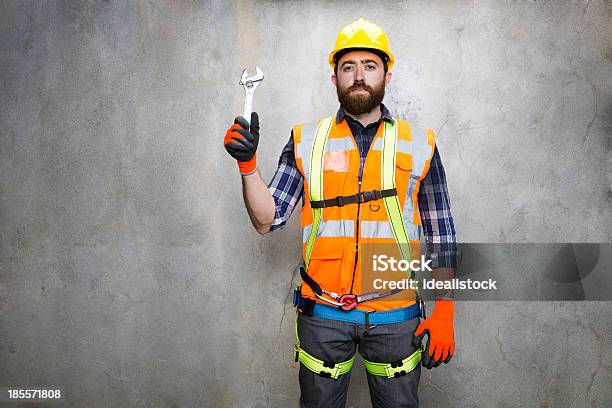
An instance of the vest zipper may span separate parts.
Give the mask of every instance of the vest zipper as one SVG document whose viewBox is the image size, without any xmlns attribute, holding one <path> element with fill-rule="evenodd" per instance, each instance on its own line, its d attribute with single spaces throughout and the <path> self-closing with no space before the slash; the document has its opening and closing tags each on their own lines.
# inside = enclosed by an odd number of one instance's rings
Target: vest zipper
<svg viewBox="0 0 612 408">
<path fill-rule="evenodd" d="M 359 223 L 360 209 L 360 203 L 358 203 L 357 215 L 356 224 L 356 237 L 355 246 L 356 251 L 354 265 L 354 269 L 352 277 L 351 286 L 349 293 L 350 295 L 353 292 L 354 280 L 356 272 L 356 268 L 358 261 L 358 255 L 359 231 L 360 221 Z M 357 194 L 361 193 L 361 186 L 362 182 L 363 170 L 364 165 L 360 158 L 360 167 L 358 175 L 358 189 Z"/>
</svg>

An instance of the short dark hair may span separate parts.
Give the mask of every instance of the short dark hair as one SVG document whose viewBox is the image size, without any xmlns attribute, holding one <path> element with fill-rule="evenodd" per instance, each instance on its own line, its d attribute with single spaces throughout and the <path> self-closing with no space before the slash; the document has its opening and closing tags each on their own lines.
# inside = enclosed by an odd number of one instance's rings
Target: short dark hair
<svg viewBox="0 0 612 408">
<path fill-rule="evenodd" d="M 366 48 L 351 48 L 345 49 L 340 51 L 334 55 L 334 74 L 337 75 L 338 66 L 338 62 L 341 57 L 349 52 L 356 51 L 365 51 L 373 53 L 380 57 L 383 62 L 384 70 L 385 75 L 388 71 L 388 57 L 385 53 L 381 51 L 376 49 Z"/>
</svg>

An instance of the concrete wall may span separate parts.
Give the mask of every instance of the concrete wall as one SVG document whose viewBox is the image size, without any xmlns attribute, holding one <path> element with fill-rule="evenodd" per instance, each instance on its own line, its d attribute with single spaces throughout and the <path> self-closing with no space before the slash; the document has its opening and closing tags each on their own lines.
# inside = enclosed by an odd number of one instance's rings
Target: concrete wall
<svg viewBox="0 0 612 408">
<path fill-rule="evenodd" d="M 612 6 L 611 2 L 389 1 L 375 2 L 283 1 L 203 2 L 173 1 L 5 1 L 0 4 L 0 194 L 0 386 L 56 385 L 63 388 L 70 407 L 294 407 L 298 397 L 297 366 L 291 359 L 294 313 L 289 300 L 299 256 L 298 216 L 284 230 L 262 238 L 252 230 L 241 201 L 240 181 L 235 164 L 221 147 L 225 130 L 242 108 L 243 92 L 238 82 L 243 67 L 259 65 L 267 77 L 255 95 L 255 107 L 263 121 L 258 163 L 266 181 L 272 175 L 291 125 L 320 117 L 338 109 L 326 59 L 339 28 L 362 15 L 386 28 L 398 62 L 385 100 L 393 113 L 437 132 L 442 160 L 446 168 L 458 236 L 462 242 L 611 242 L 610 176 L 612 113 Z M 457 304 L 455 359 L 447 366 L 423 373 L 420 389 L 422 406 L 494 407 L 605 407 L 612 397 L 612 302 L 468 303 Z M 353 371 L 349 406 L 370 406 L 361 364 Z"/>
</svg>

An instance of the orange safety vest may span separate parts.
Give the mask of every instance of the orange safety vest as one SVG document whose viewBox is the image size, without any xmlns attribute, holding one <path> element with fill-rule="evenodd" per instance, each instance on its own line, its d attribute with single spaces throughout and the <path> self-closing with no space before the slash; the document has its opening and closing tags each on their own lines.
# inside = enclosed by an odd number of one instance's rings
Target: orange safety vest
<svg viewBox="0 0 612 408">
<path fill-rule="evenodd" d="M 309 256 L 306 273 L 324 289 L 338 294 L 361 293 L 361 278 L 362 246 L 370 244 L 397 243 L 383 199 L 323 208 L 321 220 Z M 353 195 L 364 191 L 381 190 L 381 162 L 385 121 L 382 120 L 365 160 L 361 184 L 359 183 L 360 153 L 345 118 L 337 124 L 334 116 L 325 141 L 322 165 L 318 174 L 312 174 L 310 167 L 314 141 L 318 126 L 323 120 L 293 127 L 294 151 L 297 166 L 304 179 L 305 202 L 301 212 L 303 255 L 306 260 L 306 248 L 313 222 L 313 214 L 310 203 L 311 177 L 319 177 L 324 199 Z M 411 259 L 419 258 L 420 237 L 422 230 L 417 197 L 421 181 L 428 172 L 435 145 L 434 131 L 418 129 L 405 121 L 396 119 L 394 125 L 397 130 L 395 150 L 395 185 L 405 230 L 410 243 Z M 393 300 L 397 295 L 361 303 L 356 307 L 360 310 L 381 311 L 409 306 L 416 302 L 416 292 L 407 288 L 399 300 Z M 320 303 L 309 286 L 302 284 L 302 297 L 313 299 Z"/>
</svg>

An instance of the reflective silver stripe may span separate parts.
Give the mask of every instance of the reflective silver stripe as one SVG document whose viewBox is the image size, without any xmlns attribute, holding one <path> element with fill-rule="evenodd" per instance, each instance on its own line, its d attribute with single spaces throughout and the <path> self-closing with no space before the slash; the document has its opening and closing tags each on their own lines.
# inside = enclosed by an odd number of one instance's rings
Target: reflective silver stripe
<svg viewBox="0 0 612 408">
<path fill-rule="evenodd" d="M 354 146 L 352 135 L 351 137 L 335 138 L 328 138 L 326 147 L 326 151 L 329 152 L 338 151 L 355 150 L 355 144 Z"/>
<path fill-rule="evenodd" d="M 413 127 L 412 130 L 412 141 L 411 145 L 412 163 L 413 167 L 412 172 L 415 178 L 420 177 L 424 170 L 426 161 L 431 158 L 433 152 L 431 147 L 428 143 L 428 138 L 425 130 Z"/>
<path fill-rule="evenodd" d="M 305 125 L 302 127 L 301 138 L 300 142 L 296 145 L 296 157 L 301 158 L 306 181 L 310 184 L 310 168 L 309 170 L 312 147 L 317 128 L 317 123 L 313 122 Z"/>
<path fill-rule="evenodd" d="M 360 236 L 363 238 L 395 238 L 389 222 L 387 221 L 361 221 L 359 226 L 360 228 Z"/>
<path fill-rule="evenodd" d="M 397 152 L 399 152 L 410 154 L 411 152 L 411 143 L 408 141 L 400 139 L 398 139 L 397 142 L 397 148 L 396 146 Z M 371 150 L 378 150 L 378 151 L 382 150 L 382 137 L 378 137 L 374 142 L 371 148 Z"/>
<path fill-rule="evenodd" d="M 422 230 L 422 226 L 420 225 L 413 224 L 412 222 L 408 222 L 404 219 L 405 223 L 405 227 L 408 237 L 410 241 L 419 241 L 421 236 Z"/>
<path fill-rule="evenodd" d="M 415 190 L 417 178 L 413 178 L 412 176 L 415 172 L 412 172 L 410 177 L 408 183 L 402 214 L 406 227 L 413 223 L 414 215 L 414 204 L 412 199 L 412 195 Z"/>
<path fill-rule="evenodd" d="M 397 152 L 401 152 L 403 153 L 410 154 L 412 153 L 411 148 L 411 142 L 410 142 L 406 140 L 398 139 L 397 142 Z"/>
<path fill-rule="evenodd" d="M 355 225 L 353 220 L 329 220 L 325 221 L 321 221 L 316 237 L 354 237 Z M 307 242 L 312 225 L 308 225 L 303 228 L 302 235 L 303 243 Z"/>
<path fill-rule="evenodd" d="M 419 240 L 422 227 L 413 223 L 414 219 L 414 205 L 412 196 L 416 188 L 417 181 L 421 176 L 424 170 L 426 162 L 430 159 L 433 153 L 432 147 L 428 143 L 427 131 L 412 126 L 412 142 L 410 143 L 412 151 L 412 161 L 413 167 L 410 176 L 403 209 L 403 216 L 404 220 L 410 240 Z"/>
<path fill-rule="evenodd" d="M 377 137 L 374 141 L 373 145 L 371 146 L 371 150 L 376 150 L 381 151 L 382 149 L 382 137 Z"/>
<path fill-rule="evenodd" d="M 395 238 L 389 222 L 387 221 L 360 221 L 360 238 Z M 412 241 L 419 240 L 422 228 L 420 225 L 413 224 L 412 222 L 408 223 L 405 222 L 406 230 L 408 237 L 408 239 Z"/>
<path fill-rule="evenodd" d="M 354 220 L 328 220 L 322 222 L 317 233 L 317 237 L 353 237 L 355 229 Z"/>
</svg>

